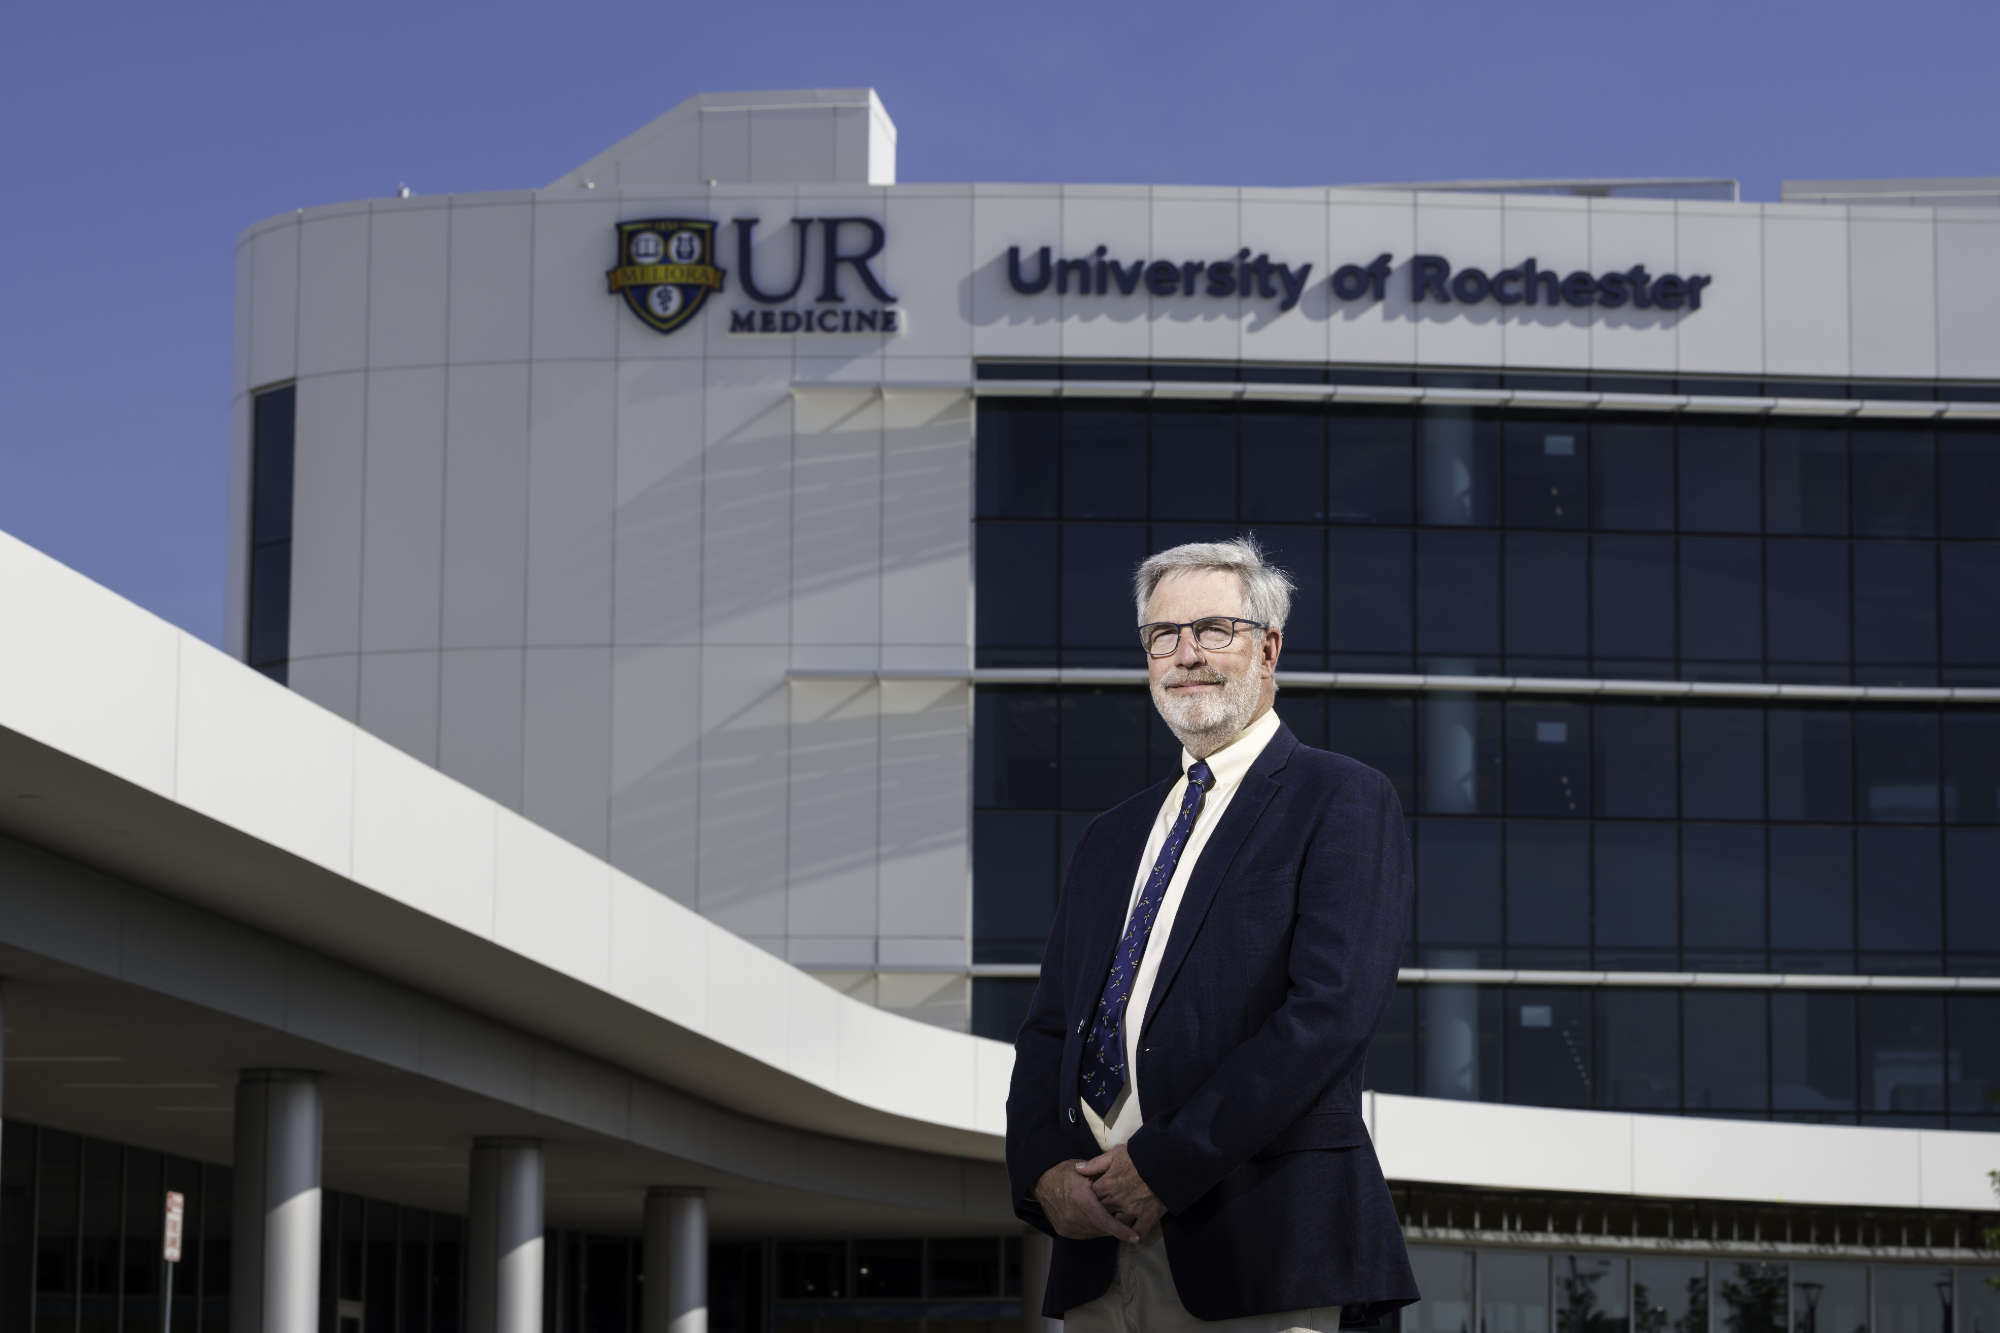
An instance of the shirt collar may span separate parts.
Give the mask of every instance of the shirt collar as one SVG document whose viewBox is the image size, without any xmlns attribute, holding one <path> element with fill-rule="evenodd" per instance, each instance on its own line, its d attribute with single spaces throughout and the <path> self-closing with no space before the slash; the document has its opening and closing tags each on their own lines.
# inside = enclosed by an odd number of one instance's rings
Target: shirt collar
<svg viewBox="0 0 2000 1333">
<path fill-rule="evenodd" d="M 1240 782 L 1281 725 L 1274 708 L 1266 712 L 1223 748 L 1209 755 L 1206 759 L 1214 779 L 1213 789 L 1231 789 Z M 1181 774 L 1184 782 L 1187 769 L 1196 761 L 1184 748 L 1181 754 Z"/>
</svg>

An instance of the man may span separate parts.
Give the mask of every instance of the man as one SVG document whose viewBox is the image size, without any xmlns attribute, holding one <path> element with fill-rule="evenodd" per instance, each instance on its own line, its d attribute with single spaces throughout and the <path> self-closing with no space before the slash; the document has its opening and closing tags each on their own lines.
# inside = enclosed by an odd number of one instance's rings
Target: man
<svg viewBox="0 0 2000 1333">
<path fill-rule="evenodd" d="M 1147 559 L 1135 576 L 1140 629 L 1155 706 L 1184 747 L 1181 772 L 1111 809 L 1088 827 L 1069 867 L 1030 1012 L 1018 1036 L 1008 1107 L 1007 1163 L 1019 1216 L 1057 1237 L 1043 1310 L 1076 1333 L 1146 1333 L 1202 1326 L 1256 1333 L 1360 1326 L 1418 1298 L 1396 1215 L 1359 1110 L 1364 1054 L 1395 981 L 1411 893 L 1402 809 L 1388 779 L 1354 760 L 1301 745 L 1274 713 L 1275 676 L 1292 584 L 1248 539 L 1178 546 Z"/>
</svg>

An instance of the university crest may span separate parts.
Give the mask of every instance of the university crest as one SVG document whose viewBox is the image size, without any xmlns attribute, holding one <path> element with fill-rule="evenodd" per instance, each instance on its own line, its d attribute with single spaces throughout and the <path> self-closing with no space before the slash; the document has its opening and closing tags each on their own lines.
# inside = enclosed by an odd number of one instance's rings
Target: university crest
<svg viewBox="0 0 2000 1333">
<path fill-rule="evenodd" d="M 704 220 L 678 219 L 650 219 L 618 223 L 617 266 L 606 272 L 611 293 L 622 293 L 631 310 L 650 327 L 663 334 L 672 332 L 690 320 L 700 310 L 711 292 L 721 289 L 724 273 L 713 264 L 715 222 Z"/>
</svg>

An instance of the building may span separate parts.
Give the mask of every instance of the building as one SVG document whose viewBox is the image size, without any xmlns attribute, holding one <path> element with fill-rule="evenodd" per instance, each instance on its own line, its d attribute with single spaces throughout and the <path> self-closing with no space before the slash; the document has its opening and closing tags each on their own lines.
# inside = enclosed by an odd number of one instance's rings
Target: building
<svg viewBox="0 0 2000 1333">
<path fill-rule="evenodd" d="M 1994 1333 L 2000 1302 L 1977 1237 L 2000 1136 L 2000 212 L 1847 199 L 1955 197 L 1948 183 L 1812 183 L 1826 203 L 1742 204 L 1729 181 L 1512 182 L 1355 189 L 895 185 L 895 127 L 869 91 L 701 95 L 538 191 L 333 204 L 258 223 L 238 244 L 231 662 L 18 545 L 0 541 L 0 773 L 0 969 L 7 1020 L 0 1330 L 135 1328 L 159 1316 L 156 1195 L 178 1187 L 191 1208 L 175 1328 L 653 1329 L 698 1306 L 712 1328 L 1018 1327 L 1041 1247 L 1012 1221 L 997 1160 L 1009 1039 L 1032 981 L 1067 844 L 1171 755 L 1142 690 L 1125 580 L 1149 548 L 1254 528 L 1305 589 L 1285 636 L 1280 713 L 1306 740 L 1358 755 L 1396 780 L 1410 816 L 1419 887 L 1404 981 L 1371 1058 L 1370 1130 L 1401 1204 L 1428 1297 L 1403 1322 L 1436 1333 Z"/>
</svg>

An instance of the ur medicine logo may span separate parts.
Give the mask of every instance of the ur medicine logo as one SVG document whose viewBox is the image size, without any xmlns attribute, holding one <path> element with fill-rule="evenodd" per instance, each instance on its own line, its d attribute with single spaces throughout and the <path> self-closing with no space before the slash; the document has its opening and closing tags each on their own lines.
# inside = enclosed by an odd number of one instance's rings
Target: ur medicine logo
<svg viewBox="0 0 2000 1333">
<path fill-rule="evenodd" d="M 714 221 L 685 219 L 647 219 L 618 223 L 617 265 L 606 273 L 611 293 L 622 293 L 630 309 L 650 327 L 663 334 L 672 332 L 696 316 L 711 292 L 721 289 L 725 272 L 714 266 Z"/>
</svg>

